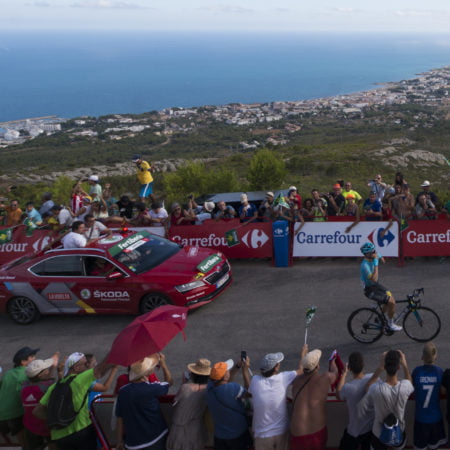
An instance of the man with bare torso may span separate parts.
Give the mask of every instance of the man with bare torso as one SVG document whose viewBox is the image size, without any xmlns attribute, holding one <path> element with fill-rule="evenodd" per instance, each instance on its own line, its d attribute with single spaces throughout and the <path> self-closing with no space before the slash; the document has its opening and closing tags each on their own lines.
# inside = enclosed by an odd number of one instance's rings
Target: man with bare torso
<svg viewBox="0 0 450 450">
<path fill-rule="evenodd" d="M 326 416 L 325 406 L 328 392 L 331 384 L 335 382 L 337 375 L 337 368 L 333 360 L 329 369 L 331 370 L 323 374 L 319 374 L 319 363 L 322 352 L 317 349 L 306 354 L 302 360 L 303 374 L 297 377 L 292 384 L 292 394 L 293 398 L 292 413 L 290 428 L 291 435 L 290 446 L 290 450 L 320 450 L 325 448 L 327 439 Z"/>
</svg>

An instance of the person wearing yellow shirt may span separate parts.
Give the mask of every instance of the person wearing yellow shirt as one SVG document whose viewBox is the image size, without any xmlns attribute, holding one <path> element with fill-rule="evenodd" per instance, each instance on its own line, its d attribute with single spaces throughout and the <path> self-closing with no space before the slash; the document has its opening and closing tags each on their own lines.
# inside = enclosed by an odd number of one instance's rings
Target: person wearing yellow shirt
<svg viewBox="0 0 450 450">
<path fill-rule="evenodd" d="M 356 203 L 359 205 L 362 201 L 362 198 L 360 194 L 352 189 L 352 183 L 348 181 L 344 183 L 344 189 L 342 190 L 342 194 L 346 200 L 346 204 L 348 203 L 347 199 L 348 195 L 353 195 Z"/>
<path fill-rule="evenodd" d="M 141 155 L 133 155 L 132 162 L 136 164 L 137 170 L 137 178 L 141 185 L 140 194 L 139 194 L 141 202 L 146 202 L 144 201 L 149 197 L 152 203 L 156 202 L 153 193 L 153 186 L 152 167 L 147 161 L 143 160 Z"/>
</svg>

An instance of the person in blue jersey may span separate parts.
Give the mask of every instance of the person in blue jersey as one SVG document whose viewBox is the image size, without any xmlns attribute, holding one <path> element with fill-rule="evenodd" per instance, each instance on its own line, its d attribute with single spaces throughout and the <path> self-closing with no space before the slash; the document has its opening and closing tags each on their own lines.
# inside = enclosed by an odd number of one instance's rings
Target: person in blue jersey
<svg viewBox="0 0 450 450">
<path fill-rule="evenodd" d="M 443 370 L 434 364 L 437 357 L 437 349 L 433 342 L 429 342 L 424 345 L 423 349 L 422 358 L 424 365 L 416 367 L 412 373 L 412 378 L 415 391 L 415 404 L 414 441 L 414 445 L 416 449 L 436 449 L 447 443 L 442 415 L 440 407 L 440 395 Z"/>
<path fill-rule="evenodd" d="M 395 307 L 395 300 L 391 292 L 385 287 L 378 282 L 379 274 L 378 267 L 380 261 L 384 262 L 384 258 L 380 255 L 377 254 L 374 244 L 370 242 L 366 242 L 360 249 L 364 257 L 360 267 L 360 276 L 364 289 L 364 294 L 370 299 L 378 302 L 383 305 L 383 312 L 387 315 L 388 325 L 391 331 L 398 331 L 402 330 L 402 327 L 394 323 Z"/>
</svg>

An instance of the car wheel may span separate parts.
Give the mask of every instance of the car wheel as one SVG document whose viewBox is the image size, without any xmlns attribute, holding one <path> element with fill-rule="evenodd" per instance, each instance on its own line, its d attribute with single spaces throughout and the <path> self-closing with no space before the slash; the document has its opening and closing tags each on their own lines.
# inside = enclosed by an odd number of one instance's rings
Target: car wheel
<svg viewBox="0 0 450 450">
<path fill-rule="evenodd" d="M 139 310 L 141 314 L 147 313 L 160 306 L 166 305 L 172 302 L 164 295 L 160 293 L 149 293 L 144 296 L 141 300 Z"/>
<path fill-rule="evenodd" d="M 15 297 L 9 301 L 7 309 L 9 314 L 16 323 L 23 324 L 28 324 L 36 320 L 40 315 L 39 311 L 37 307 L 33 301 L 26 297 Z"/>
</svg>

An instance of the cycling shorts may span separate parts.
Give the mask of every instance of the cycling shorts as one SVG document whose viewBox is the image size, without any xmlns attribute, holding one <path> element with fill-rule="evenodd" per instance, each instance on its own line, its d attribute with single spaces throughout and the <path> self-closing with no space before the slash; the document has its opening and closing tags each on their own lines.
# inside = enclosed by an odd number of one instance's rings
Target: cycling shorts
<svg viewBox="0 0 450 450">
<path fill-rule="evenodd" d="M 378 283 L 375 283 L 371 285 L 364 288 L 364 292 L 365 296 L 371 300 L 377 301 L 378 303 L 383 304 L 387 303 L 389 299 L 392 295 L 390 291 L 382 285 Z"/>
</svg>

